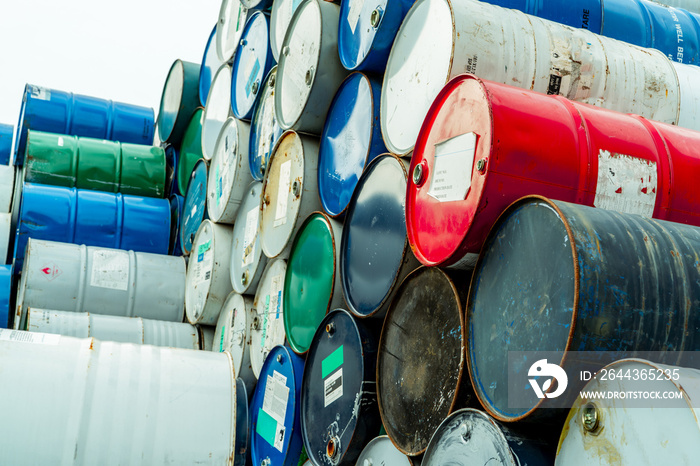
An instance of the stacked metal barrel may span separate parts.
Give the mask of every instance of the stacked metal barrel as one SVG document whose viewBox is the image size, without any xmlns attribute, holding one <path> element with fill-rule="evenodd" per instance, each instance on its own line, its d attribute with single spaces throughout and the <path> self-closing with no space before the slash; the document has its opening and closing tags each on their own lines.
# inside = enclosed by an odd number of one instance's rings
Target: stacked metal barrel
<svg viewBox="0 0 700 466">
<path fill-rule="evenodd" d="M 0 348 L 4 354 L 0 392 L 13 402 L 0 429 L 0 463 L 314 465 L 566 464 L 667 462 L 673 445 L 673 464 L 693 464 L 693 439 L 700 429 L 691 404 L 700 372 L 692 368 L 700 343 L 700 208 L 696 187 L 700 160 L 700 15 L 642 0 L 539 2 L 452 0 L 341 0 L 223 0 L 200 64 L 175 60 L 164 84 L 157 120 L 152 109 L 26 85 L 13 147 L 0 125 L 0 165 L 0 246 L 7 245 L 7 265 L 0 272 L 0 328 Z M 626 402 L 583 397 L 585 380 L 560 375 L 597 371 L 657 371 L 666 391 L 687 394 L 664 418 L 654 402 L 630 411 Z M 589 390 L 633 390 L 626 384 L 591 379 Z M 627 354 L 648 355 L 650 360 L 616 360 Z M 661 428 L 647 428 L 654 415 Z"/>
</svg>

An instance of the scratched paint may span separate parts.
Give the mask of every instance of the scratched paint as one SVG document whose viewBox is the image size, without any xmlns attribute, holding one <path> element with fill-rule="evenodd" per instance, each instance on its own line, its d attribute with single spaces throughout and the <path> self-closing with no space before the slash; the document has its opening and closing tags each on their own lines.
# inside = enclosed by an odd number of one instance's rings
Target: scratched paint
<svg viewBox="0 0 700 466">
<path fill-rule="evenodd" d="M 596 192 L 594 203 L 595 207 L 627 213 L 637 214 L 647 217 L 652 217 L 655 208 L 657 187 L 657 167 L 655 162 L 623 154 L 612 153 L 601 149 L 598 155 L 598 172 Z"/>
</svg>

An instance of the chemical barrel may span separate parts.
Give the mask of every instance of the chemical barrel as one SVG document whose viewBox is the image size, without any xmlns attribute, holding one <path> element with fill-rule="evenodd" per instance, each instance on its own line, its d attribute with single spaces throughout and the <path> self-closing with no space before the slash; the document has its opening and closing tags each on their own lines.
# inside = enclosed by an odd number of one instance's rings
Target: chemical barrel
<svg viewBox="0 0 700 466">
<path fill-rule="evenodd" d="M 199 333 L 200 344 L 201 350 L 206 351 L 214 351 L 214 347 L 213 343 L 215 331 L 215 327 L 213 326 L 196 324 L 195 326 Z"/>
<path fill-rule="evenodd" d="M 232 68 L 231 87 L 231 104 L 233 115 L 242 120 L 250 121 L 255 106 L 261 94 L 264 79 L 276 62 L 270 49 L 270 16 L 260 11 L 255 11 L 248 18 L 238 47 L 235 54 Z"/>
<path fill-rule="evenodd" d="M 433 435 L 420 466 L 441 466 L 447 464 L 455 466 L 488 465 L 511 466 L 532 465 L 545 466 L 553 464 L 554 454 L 554 447 L 540 440 L 533 431 L 527 436 L 500 425 L 481 410 L 466 408 L 454 412 L 443 421 Z"/>
<path fill-rule="evenodd" d="M 224 62 L 219 58 L 216 47 L 218 22 L 212 30 L 207 41 L 202 58 L 198 81 L 198 90 L 199 106 L 204 107 L 206 103 L 209 92 L 214 76 L 216 72 Z"/>
<path fill-rule="evenodd" d="M 272 151 L 283 132 L 276 120 L 275 111 L 275 83 L 277 66 L 273 66 L 265 79 L 261 95 L 256 105 L 251 121 L 251 129 L 249 151 L 249 163 L 251 174 L 255 180 L 262 181 L 264 178 L 267 164 L 271 157 Z"/>
<path fill-rule="evenodd" d="M 21 176 L 22 172 L 21 166 L 19 169 L 12 165 L 4 165 L 0 164 L 0 213 L 8 213 L 12 212 L 13 199 L 15 188 L 15 179 L 17 176 Z"/>
<path fill-rule="evenodd" d="M 229 275 L 230 255 L 232 235 L 232 228 L 228 225 L 214 223 L 209 220 L 204 220 L 197 231 L 192 246 L 192 253 L 188 263 L 185 296 L 185 310 L 188 321 L 193 324 L 216 325 L 217 321 L 225 300 L 232 290 Z"/>
<path fill-rule="evenodd" d="M 169 251 L 168 254 L 176 256 L 183 256 L 179 231 L 180 227 L 180 220 L 183 214 L 184 202 L 184 197 L 178 194 L 171 194 L 169 199 L 171 216 L 171 230 Z"/>
<path fill-rule="evenodd" d="M 342 306 L 344 303 L 340 278 L 339 246 L 342 233 L 342 224 L 320 212 L 315 212 L 305 220 L 293 241 L 284 284 L 284 324 L 289 346 L 298 354 L 303 354 L 308 351 L 317 328 L 328 312 Z"/>
<path fill-rule="evenodd" d="M 9 165 L 12 153 L 12 146 L 14 127 L 11 125 L 4 124 L 0 124 L 0 164 L 5 165 Z"/>
<path fill-rule="evenodd" d="M 262 252 L 258 233 L 260 221 L 262 183 L 253 180 L 248 186 L 236 219 L 233 229 L 233 237 L 231 251 L 230 277 L 232 286 L 235 291 L 242 294 L 254 294 L 268 260 Z"/>
<path fill-rule="evenodd" d="M 681 8 L 688 11 L 693 13 L 700 14 L 700 1 L 696 0 L 664 0 L 663 2 L 655 0 L 653 0 L 654 2 L 676 8 Z"/>
<path fill-rule="evenodd" d="M 26 138 L 28 129 L 124 142 L 137 144 L 152 145 L 154 138 L 154 109 L 92 97 L 27 84 L 24 90 L 14 148 L 14 165 L 21 166 L 25 152 Z"/>
<path fill-rule="evenodd" d="M 240 206 L 247 191 L 248 186 L 252 180 L 250 173 L 248 152 L 250 127 L 248 123 L 229 117 L 220 132 L 210 165 L 207 186 L 207 210 L 209 218 L 216 223 L 222 223 L 233 224 Z"/>
<path fill-rule="evenodd" d="M 26 182 L 135 195 L 160 198 L 164 198 L 166 182 L 166 162 L 164 148 L 124 143 L 28 130 L 24 167 L 24 178 Z"/>
<path fill-rule="evenodd" d="M 272 3 L 270 18 L 270 45 L 273 56 L 276 61 L 279 61 L 283 42 L 288 28 L 294 13 L 302 0 L 277 0 Z"/>
<path fill-rule="evenodd" d="M 560 438 L 557 450 L 556 465 L 618 464 L 692 464 L 696 462 L 696 450 L 700 429 L 696 413 L 699 390 L 700 373 L 697 369 L 663 365 L 639 359 L 623 359 L 607 366 L 584 387 L 584 396 L 577 398 L 570 411 Z M 610 377 L 611 372 L 622 377 Z M 651 398 L 658 393 L 662 398 Z M 642 381 L 642 373 L 647 379 Z"/>
<path fill-rule="evenodd" d="M 596 352 L 663 351 L 672 360 L 700 349 L 700 341 L 685 329 L 700 326 L 700 315 L 695 310 L 700 299 L 699 270 L 695 264 L 700 245 L 700 228 L 532 196 L 516 202 L 504 212 L 487 237 L 475 269 L 467 303 L 469 368 L 472 384 L 481 403 L 488 413 L 499 420 L 552 421 L 561 410 L 544 408 L 570 406 L 584 382 L 569 376 L 567 389 L 561 396 L 540 398 L 527 381 L 533 364 L 531 354 L 517 355 L 519 351 L 545 351 L 559 355 L 551 362 L 564 368 L 575 367 L 573 351 L 578 362 L 596 358 Z"/>
<path fill-rule="evenodd" d="M 10 327 L 10 322 L 12 294 L 13 287 L 12 284 L 13 276 L 12 265 L 0 265 L 0 328 L 6 328 Z"/>
<path fill-rule="evenodd" d="M 366 165 L 378 155 L 386 151 L 381 135 L 379 120 L 379 106 L 381 87 L 380 82 L 361 73 L 357 72 L 348 76 L 340 86 L 332 101 L 324 126 L 319 146 L 318 177 L 319 195 L 325 212 L 334 217 L 343 217 L 352 194 Z"/>
<path fill-rule="evenodd" d="M 213 156 L 217 139 L 222 127 L 231 114 L 231 66 L 225 63 L 217 71 L 212 82 L 203 114 L 201 136 L 201 149 L 204 160 L 210 161 Z"/>
<path fill-rule="evenodd" d="M 338 55 L 337 38 L 340 6 L 321 0 L 302 0 L 293 15 L 282 46 L 275 86 L 275 107 L 276 117 L 280 127 L 313 134 L 320 134 L 333 96 L 348 73 L 342 66 Z"/>
<path fill-rule="evenodd" d="M 700 133 L 685 129 L 570 101 L 560 96 L 549 96 L 479 79 L 472 75 L 460 75 L 452 80 L 439 94 L 421 129 L 411 163 L 411 174 L 406 203 L 409 241 L 419 260 L 426 265 L 472 267 L 488 232 L 498 216 L 510 203 L 527 194 L 537 194 L 567 201 L 700 226 L 700 217 L 693 173 L 700 169 L 700 158 L 695 149 L 700 143 Z"/>
<path fill-rule="evenodd" d="M 262 249 L 266 256 L 270 258 L 280 257 L 287 258 L 290 252 L 291 241 L 299 230 L 304 219 L 314 211 L 320 210 L 317 181 L 318 143 L 316 138 L 287 130 L 280 138 L 275 147 L 264 177 L 262 196 L 262 212 L 260 234 Z"/>
<path fill-rule="evenodd" d="M 338 37 L 338 48 L 340 59 L 344 67 L 349 70 L 361 70 L 382 74 L 385 69 L 392 45 L 400 25 L 415 0 L 381 0 L 369 3 L 350 0 L 342 0 L 341 4 Z"/>
<path fill-rule="evenodd" d="M 203 119 L 203 109 L 199 108 L 194 113 L 184 134 L 178 155 L 177 173 L 176 175 L 178 194 L 186 195 L 187 185 L 195 165 L 197 161 L 203 158 L 202 151 L 201 135 Z"/>
<path fill-rule="evenodd" d="M 0 330 L 0 349 L 4 355 L 1 395 L 12 402 L 7 404 L 0 429 L 0 463 L 5 464 L 167 464 L 175 459 L 184 464 L 226 464 L 234 454 L 236 383 L 228 354 L 110 342 L 20 331 Z"/>
<path fill-rule="evenodd" d="M 19 283 L 14 328 L 25 328 L 26 314 L 29 308 L 36 308 L 78 312 L 96 312 L 100 314 L 143 318 L 176 322 L 182 322 L 184 315 L 185 279 L 186 275 L 184 258 L 177 257 L 53 242 L 30 238 L 27 242 L 27 254 Z M 162 279 L 167 271 L 167 280 Z"/>
<path fill-rule="evenodd" d="M 159 140 L 169 143 L 179 147 L 186 129 L 193 114 L 199 105 L 199 80 L 200 68 L 199 64 L 176 59 L 171 66 L 163 88 L 157 122 Z"/>
<path fill-rule="evenodd" d="M 361 177 L 347 209 L 340 248 L 340 278 L 348 310 L 358 317 L 375 317 L 383 319 L 387 309 L 404 278 L 420 265 L 411 250 L 406 235 L 405 204 L 408 173 L 406 161 L 390 154 L 379 156 L 369 163 Z"/>
<path fill-rule="evenodd" d="M 107 247 L 160 254 L 167 254 L 169 248 L 170 230 L 170 206 L 168 200 L 51 186 L 25 182 L 14 247 L 15 266 L 18 273 L 24 257 L 24 250 L 29 237 L 84 245 Z"/>
<path fill-rule="evenodd" d="M 249 398 L 253 394 L 248 391 L 244 382 L 239 376 L 236 380 L 235 420 L 235 439 L 234 444 L 235 452 L 233 458 L 233 466 L 245 466 L 249 464 L 250 452 L 250 419 L 248 406 Z"/>
<path fill-rule="evenodd" d="M 376 399 L 376 372 L 377 336 L 346 311 L 338 309 L 328 314 L 318 327 L 309 349 L 305 366 L 301 392 L 301 427 L 305 450 L 314 464 L 321 465 L 354 464 L 367 442 L 378 434 L 381 426 Z"/>
<path fill-rule="evenodd" d="M 275 259 L 268 262 L 256 291 L 254 302 L 254 314 L 252 324 L 250 328 L 251 364 L 255 376 L 259 378 L 260 372 L 267 357 L 271 350 L 276 346 L 284 344 L 286 340 L 283 316 L 284 314 L 283 302 L 284 285 L 287 267 L 286 261 L 282 259 Z"/>
<path fill-rule="evenodd" d="M 0 213 L 0 262 L 5 263 L 11 263 L 11 259 L 8 255 L 12 249 L 10 248 L 12 236 L 12 215 L 9 213 Z"/>
<path fill-rule="evenodd" d="M 583 29 L 574 29 L 524 14 L 516 10 L 508 10 L 481 2 L 451 2 L 447 0 L 418 0 L 410 10 L 399 31 L 388 61 L 382 88 L 381 107 L 381 124 L 384 141 L 391 152 L 402 156 L 412 149 L 429 108 L 440 90 L 451 78 L 466 71 L 483 78 L 549 94 L 560 94 L 570 99 L 624 112 L 635 113 L 650 119 L 680 125 L 683 114 L 693 109 L 683 109 L 683 93 L 698 94 L 692 87 L 681 91 L 675 70 L 688 65 L 673 64 L 660 51 L 642 48 L 596 35 Z"/>
<path fill-rule="evenodd" d="M 252 464 L 260 465 L 296 466 L 299 462 L 303 444 L 300 423 L 300 398 L 302 379 L 304 368 L 304 360 L 292 352 L 288 347 L 276 346 L 271 351 L 263 366 L 250 407 L 251 428 L 253 429 L 251 443 Z"/>
<path fill-rule="evenodd" d="M 171 322 L 156 320 L 143 319 L 139 317 L 131 317 L 103 315 L 86 312 L 77 312 L 50 310 L 35 308 L 29 308 L 27 313 L 26 330 L 33 332 L 56 334 L 81 338 L 93 337 L 102 341 L 109 341 L 191 349 L 200 350 L 199 335 L 195 327 L 187 323 Z"/>
<path fill-rule="evenodd" d="M 195 165 L 191 173 L 184 198 L 183 214 L 180 219 L 180 243 L 184 255 L 189 255 L 194 241 L 194 237 L 200 226 L 203 221 L 208 218 L 206 202 L 208 170 L 206 161 L 200 159 Z"/>
<path fill-rule="evenodd" d="M 163 148 L 165 160 L 165 197 L 168 197 L 172 194 L 179 194 L 179 190 L 177 188 L 177 170 L 179 154 L 178 150 L 173 146 L 167 143 L 162 143 L 159 147 Z"/>
<path fill-rule="evenodd" d="M 432 435 L 442 421 L 453 411 L 473 402 L 472 392 L 466 377 L 465 331 L 462 303 L 464 277 L 454 277 L 456 282 L 444 271 L 438 268 L 419 268 L 406 277 L 390 306 L 384 321 L 377 357 L 377 393 L 380 412 L 384 428 L 398 449 L 409 456 L 416 456 L 425 451 Z"/>
<path fill-rule="evenodd" d="M 242 296 L 234 291 L 230 293 L 223 305 L 222 309 L 217 322 L 212 351 L 228 351 L 231 355 L 234 373 L 244 383 L 248 393 L 252 395 L 256 384 L 257 378 L 252 369 L 251 362 L 251 328 L 255 314 L 252 297 Z"/>
<path fill-rule="evenodd" d="M 382 435 L 375 438 L 368 443 L 362 451 L 356 462 L 356 466 L 413 466 L 412 461 L 395 447 L 387 435 Z"/>
<path fill-rule="evenodd" d="M 216 30 L 216 50 L 219 60 L 223 63 L 227 63 L 231 61 L 238 45 L 247 18 L 248 10 L 239 0 L 222 0 L 220 8 Z"/>
</svg>

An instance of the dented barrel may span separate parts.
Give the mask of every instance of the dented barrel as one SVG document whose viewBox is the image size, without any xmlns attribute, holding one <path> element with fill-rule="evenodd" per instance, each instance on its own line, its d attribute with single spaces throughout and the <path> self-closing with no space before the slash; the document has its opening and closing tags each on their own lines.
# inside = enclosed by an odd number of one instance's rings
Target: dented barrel
<svg viewBox="0 0 700 466">
<path fill-rule="evenodd" d="M 270 71 L 266 77 L 261 91 L 261 95 L 256 105 L 251 121 L 251 126 L 249 148 L 249 165 L 251 174 L 255 180 L 262 181 L 265 175 L 267 165 L 272 155 L 272 151 L 283 132 L 276 120 L 275 111 L 275 83 L 277 72 L 277 66 L 274 66 Z"/>
<path fill-rule="evenodd" d="M 179 147 L 186 129 L 194 112 L 199 105 L 199 83 L 200 65 L 178 59 L 171 66 L 163 88 L 157 122 L 158 134 L 160 140 Z"/>
</svg>

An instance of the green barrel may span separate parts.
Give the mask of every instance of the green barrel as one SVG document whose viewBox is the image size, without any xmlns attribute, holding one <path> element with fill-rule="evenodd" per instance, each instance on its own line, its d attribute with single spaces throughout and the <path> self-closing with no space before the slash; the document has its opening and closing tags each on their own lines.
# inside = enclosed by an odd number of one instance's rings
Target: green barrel
<svg viewBox="0 0 700 466">
<path fill-rule="evenodd" d="M 203 108 L 198 108 L 193 115 L 184 134 L 180 148 L 176 177 L 179 192 L 183 195 L 186 193 L 188 181 L 197 161 L 202 158 L 201 136 L 203 119 Z"/>
<path fill-rule="evenodd" d="M 166 172 L 166 163 L 164 150 L 159 147 L 116 142 L 90 138 L 65 135 L 29 130 L 25 155 L 25 181 L 35 183 L 150 197 L 163 198 L 165 194 Z"/>
</svg>

